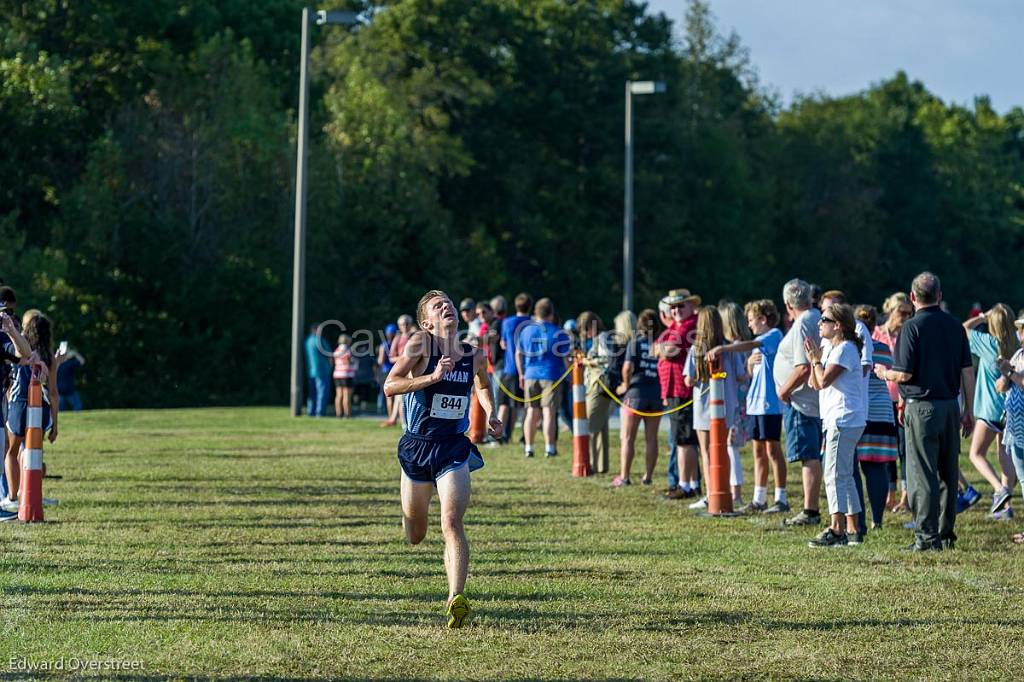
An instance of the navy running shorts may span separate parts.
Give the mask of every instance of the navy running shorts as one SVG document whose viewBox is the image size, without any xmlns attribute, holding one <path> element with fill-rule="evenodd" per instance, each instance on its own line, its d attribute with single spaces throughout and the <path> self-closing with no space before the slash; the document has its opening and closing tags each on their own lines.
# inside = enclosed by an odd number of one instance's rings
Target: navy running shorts
<svg viewBox="0 0 1024 682">
<path fill-rule="evenodd" d="M 434 483 L 445 474 L 468 464 L 471 472 L 484 467 L 484 462 L 478 449 L 463 433 L 446 436 L 423 436 L 406 432 L 398 442 L 398 458 L 405 475 L 414 482 Z"/>
</svg>

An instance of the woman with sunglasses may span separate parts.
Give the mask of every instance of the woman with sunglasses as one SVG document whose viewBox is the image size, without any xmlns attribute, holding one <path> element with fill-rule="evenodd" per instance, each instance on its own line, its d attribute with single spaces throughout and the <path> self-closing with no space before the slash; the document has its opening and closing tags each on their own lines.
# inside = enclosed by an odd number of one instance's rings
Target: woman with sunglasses
<svg viewBox="0 0 1024 682">
<path fill-rule="evenodd" d="M 844 304 L 833 304 L 825 310 L 818 323 L 822 344 L 820 348 L 810 340 L 805 341 L 805 350 L 811 365 L 809 384 L 819 392 L 820 411 L 824 429 L 824 480 L 831 519 L 830 527 L 808 543 L 810 547 L 832 547 L 861 544 L 863 538 L 859 531 L 859 515 L 862 509 L 853 478 L 855 448 L 865 428 L 867 413 L 860 354 L 863 342 L 858 334 L 852 306 Z"/>
</svg>

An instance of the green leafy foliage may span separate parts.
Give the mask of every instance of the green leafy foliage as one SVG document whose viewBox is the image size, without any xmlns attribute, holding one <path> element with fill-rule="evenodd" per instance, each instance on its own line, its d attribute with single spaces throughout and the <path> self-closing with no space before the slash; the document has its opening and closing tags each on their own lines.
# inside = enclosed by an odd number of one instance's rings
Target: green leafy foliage
<svg viewBox="0 0 1024 682">
<path fill-rule="evenodd" d="M 479 297 L 524 290 L 553 297 L 563 318 L 588 308 L 612 317 L 621 299 L 624 87 L 626 79 L 664 80 L 666 93 L 634 97 L 637 308 L 651 306 L 667 288 L 686 286 L 710 300 L 772 296 L 793 275 L 845 290 L 857 301 L 878 301 L 926 267 L 939 273 L 955 312 L 975 301 L 1022 303 L 1024 290 L 1004 260 L 1024 242 L 1024 111 L 997 114 L 983 96 L 970 108 L 946 104 L 902 73 L 848 97 L 811 96 L 785 109 L 761 85 L 740 37 L 720 33 L 706 4 L 693 0 L 680 27 L 634 0 L 394 0 L 335 4 L 365 12 L 372 20 L 357 30 L 313 26 L 306 319 L 339 319 L 350 329 L 379 326 L 411 308 L 426 287 Z M 0 133 L 7 161 L 0 168 L 0 276 L 16 287 L 24 306 L 40 307 L 55 318 L 58 333 L 89 356 L 86 391 L 92 405 L 166 405 L 282 402 L 287 391 L 296 103 L 301 6 L 297 3 L 48 1 L 0 3 Z"/>
</svg>

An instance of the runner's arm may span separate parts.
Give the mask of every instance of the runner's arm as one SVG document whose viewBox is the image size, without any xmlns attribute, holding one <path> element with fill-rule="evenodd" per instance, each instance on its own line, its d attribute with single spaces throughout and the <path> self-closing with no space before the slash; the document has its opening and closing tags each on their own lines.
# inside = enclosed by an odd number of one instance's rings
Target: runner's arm
<svg viewBox="0 0 1024 682">
<path fill-rule="evenodd" d="M 426 364 L 426 358 L 422 350 L 428 342 L 425 332 L 418 332 L 410 338 L 402 354 L 396 361 L 384 383 L 384 389 L 385 395 L 391 397 L 420 390 L 438 382 L 445 371 L 450 370 L 453 364 L 450 358 L 442 357 L 433 373 L 429 375 L 423 375 Z"/>
</svg>

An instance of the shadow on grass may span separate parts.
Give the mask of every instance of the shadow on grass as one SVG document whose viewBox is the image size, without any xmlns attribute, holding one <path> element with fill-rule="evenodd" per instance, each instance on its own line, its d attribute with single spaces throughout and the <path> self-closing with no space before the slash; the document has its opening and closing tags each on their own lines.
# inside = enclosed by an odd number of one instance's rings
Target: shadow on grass
<svg viewBox="0 0 1024 682">
<path fill-rule="evenodd" d="M 42 598 L 28 608 L 41 614 L 66 613 L 88 613 L 89 622 L 131 623 L 179 621 L 193 623 L 249 623 L 298 622 L 434 628 L 438 626 L 443 611 L 444 592 L 437 590 L 396 593 L 275 590 L 237 591 L 192 591 L 180 589 L 143 590 L 127 589 L 41 588 L 19 585 L 9 590 L 14 595 Z M 575 601 L 569 603 L 562 592 L 538 592 L 525 594 L 485 591 L 473 591 L 472 597 L 478 605 L 477 616 L 482 626 L 533 632 L 553 628 L 592 628 L 612 625 L 619 617 L 619 611 L 580 611 Z M 170 600 L 174 606 L 139 602 L 154 598 Z M 250 599 L 263 600 L 254 606 L 237 601 Z M 312 609 L 306 600 L 321 600 Z M 355 608 L 345 602 L 356 602 L 361 605 Z"/>
<path fill-rule="evenodd" d="M 714 625 L 751 625 L 775 631 L 781 630 L 800 631 L 842 631 L 857 627 L 874 628 L 912 628 L 955 627 L 965 625 L 963 620 L 944 618 L 920 619 L 866 619 L 858 618 L 843 620 L 795 621 L 766 619 L 747 612 L 709 611 L 685 615 L 672 615 L 656 619 L 638 628 L 646 631 L 669 632 L 687 628 Z M 1024 618 L 1015 619 L 970 619 L 970 625 L 989 625 L 1002 628 L 1024 626 Z"/>
</svg>

